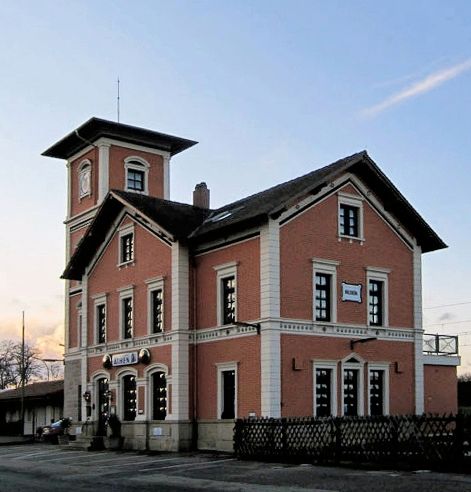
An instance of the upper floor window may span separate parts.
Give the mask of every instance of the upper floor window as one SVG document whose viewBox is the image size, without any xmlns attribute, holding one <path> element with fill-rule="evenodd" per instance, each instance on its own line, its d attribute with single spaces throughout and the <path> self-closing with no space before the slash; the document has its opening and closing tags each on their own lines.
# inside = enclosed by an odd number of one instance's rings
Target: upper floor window
<svg viewBox="0 0 471 492">
<path fill-rule="evenodd" d="M 317 321 L 332 322 L 336 322 L 336 316 L 337 309 L 336 305 L 337 299 L 337 271 L 338 261 L 313 258 L 313 267 L 314 283 L 313 287 L 314 293 L 314 319 Z"/>
<path fill-rule="evenodd" d="M 237 262 L 232 262 L 220 266 L 214 267 L 217 273 L 217 321 L 218 325 L 225 325 L 234 323 L 237 319 Z"/>
<path fill-rule="evenodd" d="M 368 325 L 373 326 L 388 326 L 388 275 L 390 271 L 389 269 L 378 268 L 374 267 L 367 267 L 368 303 Z"/>
<path fill-rule="evenodd" d="M 338 233 L 340 237 L 354 238 L 363 240 L 363 202 L 361 197 L 340 192 L 339 191 L 338 220 Z"/>
<path fill-rule="evenodd" d="M 149 164 L 144 159 L 137 157 L 129 157 L 125 159 L 125 190 L 139 193 L 148 194 L 148 182 Z"/>
<path fill-rule="evenodd" d="M 133 326 L 133 301 L 132 297 L 127 297 L 122 300 L 122 311 L 123 333 L 123 338 L 127 339 L 132 338 Z"/>
<path fill-rule="evenodd" d="M 100 304 L 96 306 L 96 317 L 97 339 L 97 343 L 102 344 L 100 343 L 105 343 L 106 339 L 106 304 Z"/>
<path fill-rule="evenodd" d="M 147 288 L 148 310 L 147 308 L 148 324 L 148 334 L 154 334 L 164 332 L 164 277 L 157 277 L 147 280 L 146 279 Z"/>
<path fill-rule="evenodd" d="M 132 261 L 134 258 L 134 237 L 133 233 L 129 233 L 124 235 L 120 237 L 121 243 L 121 254 L 120 263 L 124 263 Z"/>
<path fill-rule="evenodd" d="M 79 186 L 79 197 L 80 199 L 91 194 L 91 163 L 88 159 L 83 161 L 80 165 L 79 170 L 79 178 L 78 182 Z"/>
</svg>

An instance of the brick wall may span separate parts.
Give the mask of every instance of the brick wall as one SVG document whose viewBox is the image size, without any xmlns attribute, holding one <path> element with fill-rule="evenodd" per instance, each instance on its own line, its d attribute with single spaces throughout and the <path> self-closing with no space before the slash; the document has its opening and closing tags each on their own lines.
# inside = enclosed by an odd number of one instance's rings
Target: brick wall
<svg viewBox="0 0 471 492">
<path fill-rule="evenodd" d="M 424 404 L 426 413 L 456 413 L 458 410 L 457 385 L 457 374 L 456 367 L 452 366 L 424 365 Z"/>
</svg>

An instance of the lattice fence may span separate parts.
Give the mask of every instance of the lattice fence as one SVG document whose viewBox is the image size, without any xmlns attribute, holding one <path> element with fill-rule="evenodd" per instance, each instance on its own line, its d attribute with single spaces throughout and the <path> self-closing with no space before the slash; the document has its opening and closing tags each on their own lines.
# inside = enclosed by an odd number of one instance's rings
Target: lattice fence
<svg viewBox="0 0 471 492">
<path fill-rule="evenodd" d="M 464 446 L 466 427 L 462 416 L 450 415 L 439 416 L 424 415 L 422 416 L 385 416 L 326 418 L 287 418 L 277 419 L 259 418 L 237 419 L 234 431 L 234 448 L 238 458 L 249 459 L 295 461 L 345 461 L 394 463 L 398 461 L 421 463 L 438 463 L 451 462 L 464 456 Z"/>
</svg>

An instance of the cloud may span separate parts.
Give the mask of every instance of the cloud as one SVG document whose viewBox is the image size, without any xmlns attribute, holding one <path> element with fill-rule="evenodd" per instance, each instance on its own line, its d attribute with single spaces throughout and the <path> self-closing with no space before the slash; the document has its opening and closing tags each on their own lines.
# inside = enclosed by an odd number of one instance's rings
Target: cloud
<svg viewBox="0 0 471 492">
<path fill-rule="evenodd" d="M 457 77 L 471 68 L 471 58 L 463 62 L 454 66 L 434 72 L 421 80 L 410 85 L 398 92 L 388 97 L 381 102 L 373 106 L 366 108 L 361 111 L 362 116 L 372 117 L 387 109 L 396 105 L 408 99 L 424 94 L 448 81 Z"/>
</svg>

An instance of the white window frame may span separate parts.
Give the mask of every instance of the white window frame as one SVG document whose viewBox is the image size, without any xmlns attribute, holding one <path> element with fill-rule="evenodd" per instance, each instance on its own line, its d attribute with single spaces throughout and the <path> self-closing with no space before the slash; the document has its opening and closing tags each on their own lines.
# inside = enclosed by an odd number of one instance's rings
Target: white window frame
<svg viewBox="0 0 471 492">
<path fill-rule="evenodd" d="M 350 354 L 341 361 L 341 404 L 340 415 L 343 416 L 344 414 L 344 369 L 355 369 L 359 371 L 358 377 L 357 402 L 357 415 L 361 416 L 365 414 L 364 396 L 364 372 L 365 361 L 361 357 L 356 354 Z M 358 361 L 356 363 L 348 362 L 352 358 Z"/>
<path fill-rule="evenodd" d="M 228 421 L 232 419 L 221 419 L 223 398 L 223 394 L 222 373 L 226 371 L 235 371 L 235 375 L 234 377 L 235 381 L 234 396 L 234 419 L 238 418 L 238 362 L 232 361 L 233 362 L 218 363 L 216 364 L 217 372 L 217 414 L 216 419 L 223 421 Z"/>
<path fill-rule="evenodd" d="M 128 225 L 120 229 L 118 235 L 119 240 L 118 251 L 118 262 L 117 266 L 120 267 L 129 265 L 133 265 L 135 261 L 136 254 L 135 245 L 136 247 L 135 238 L 135 231 L 134 224 L 128 224 Z M 131 260 L 127 261 L 122 261 L 123 256 L 122 243 L 122 238 L 130 234 L 132 235 L 133 247 L 133 256 Z"/>
<path fill-rule="evenodd" d="M 238 321 L 238 292 L 237 269 L 238 262 L 234 261 L 213 267 L 216 272 L 217 298 L 217 326 L 223 326 L 223 301 L 222 284 L 222 280 L 228 277 L 234 276 L 235 284 L 235 320 Z"/>
<path fill-rule="evenodd" d="M 165 301 L 164 277 L 158 277 L 156 278 L 150 279 L 145 282 L 147 285 L 147 330 L 149 335 L 157 335 L 160 333 L 153 333 L 153 317 L 152 294 L 154 291 L 161 290 L 162 292 L 162 330 L 161 334 L 165 332 L 165 307 L 164 309 Z"/>
<path fill-rule="evenodd" d="M 108 383 L 108 389 L 110 389 L 110 384 L 111 380 L 109 372 L 103 370 L 99 370 L 99 371 L 93 374 L 91 379 L 92 385 L 91 392 L 93 397 L 92 401 L 87 404 L 92 404 L 92 407 L 94 420 L 98 420 L 99 416 L 99 390 L 98 381 L 103 378 L 107 379 Z M 109 412 L 111 409 L 111 401 L 109 407 Z"/>
<path fill-rule="evenodd" d="M 82 308 L 82 303 L 83 302 L 79 301 L 76 308 L 77 310 L 77 348 L 81 348 L 82 330 L 83 319 Z"/>
<path fill-rule="evenodd" d="M 118 289 L 119 295 L 119 320 L 120 340 L 132 340 L 134 337 L 135 311 L 134 294 L 134 286 L 129 286 Z M 128 298 L 131 298 L 132 312 L 132 334 L 131 338 L 125 338 L 124 335 L 125 328 L 124 325 L 124 316 L 123 301 Z"/>
<path fill-rule="evenodd" d="M 367 325 L 375 327 L 378 325 L 370 325 L 369 308 L 370 310 L 370 280 L 379 281 L 383 283 L 382 296 L 383 322 L 381 326 L 384 327 L 389 327 L 389 288 L 388 286 L 390 269 L 377 267 L 366 267 L 366 279 L 367 301 L 366 305 L 367 309 Z"/>
<path fill-rule="evenodd" d="M 131 192 L 135 193 L 148 195 L 149 193 L 148 185 L 150 164 L 144 159 L 140 157 L 136 156 L 130 156 L 124 159 L 125 175 L 125 182 L 124 187 L 125 191 Z M 144 189 L 141 191 L 128 188 L 128 170 L 144 171 Z"/>
<path fill-rule="evenodd" d="M 339 261 L 316 258 L 312 258 L 313 268 L 313 275 L 312 279 L 313 293 L 312 301 L 313 311 L 313 320 L 318 323 L 336 323 L 337 321 L 337 268 L 340 264 Z M 320 320 L 316 321 L 316 273 L 326 274 L 331 276 L 330 295 L 330 305 L 331 309 L 329 322 Z"/>
<path fill-rule="evenodd" d="M 332 416 L 337 416 L 338 412 L 338 400 L 337 396 L 338 392 L 338 361 L 329 361 L 317 360 L 312 363 L 313 371 L 313 415 L 317 417 L 316 406 L 316 369 L 327 369 L 331 370 L 331 407 L 330 411 Z"/>
<path fill-rule="evenodd" d="M 338 235 L 339 239 L 343 239 L 354 240 L 358 241 L 363 242 L 365 241 L 364 232 L 364 218 L 363 203 L 364 199 L 362 197 L 343 192 L 338 192 L 338 211 L 337 215 Z M 341 205 L 345 205 L 358 208 L 358 236 L 353 236 L 341 234 L 340 225 L 340 211 Z"/>
<path fill-rule="evenodd" d="M 383 415 L 389 415 L 389 410 L 390 406 L 389 401 L 390 396 L 389 379 L 389 363 L 384 362 L 382 363 L 368 363 L 368 375 L 367 386 L 368 390 L 367 399 L 368 397 L 367 406 L 367 411 L 369 416 L 371 413 L 371 404 L 370 400 L 371 396 L 370 387 L 370 372 L 374 370 L 380 370 L 384 372 L 383 379 Z"/>
<path fill-rule="evenodd" d="M 107 294 L 100 294 L 92 297 L 94 304 L 94 335 L 93 344 L 96 345 L 107 342 L 108 329 L 108 319 L 107 298 Z M 98 332 L 99 332 L 97 311 L 99 306 L 105 305 L 105 342 L 98 342 Z"/>
<path fill-rule="evenodd" d="M 157 363 L 147 368 L 145 372 L 146 377 L 147 401 L 147 414 L 149 422 L 154 420 L 152 418 L 153 414 L 153 389 L 152 378 L 155 373 L 160 372 L 165 373 L 166 384 L 167 398 L 167 412 L 166 416 L 165 421 L 171 420 L 171 415 L 169 411 L 170 405 L 170 397 L 169 388 L 171 384 L 172 380 L 172 376 L 169 375 L 169 371 L 167 366 L 161 363 Z"/>
<path fill-rule="evenodd" d="M 138 373 L 136 369 L 127 367 L 116 373 L 115 378 L 118 384 L 116 391 L 117 399 L 117 412 L 118 416 L 122 422 L 135 422 L 138 420 L 139 410 L 139 402 L 138 379 Z M 124 418 L 124 389 L 123 378 L 130 375 L 135 377 L 136 383 L 136 418 L 132 421 L 125 421 Z"/>
<path fill-rule="evenodd" d="M 91 195 L 92 185 L 92 165 L 90 160 L 86 159 L 80 163 L 79 168 L 78 179 L 79 197 L 79 201 L 86 197 Z M 82 176 L 85 176 L 87 173 L 89 182 L 88 191 L 84 192 L 82 190 L 81 184 Z"/>
</svg>

